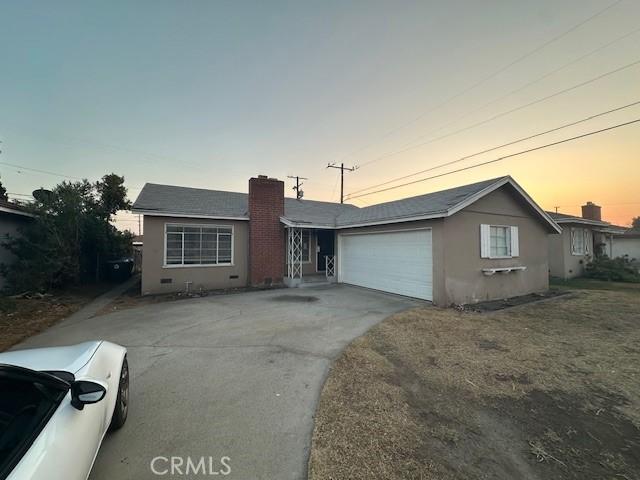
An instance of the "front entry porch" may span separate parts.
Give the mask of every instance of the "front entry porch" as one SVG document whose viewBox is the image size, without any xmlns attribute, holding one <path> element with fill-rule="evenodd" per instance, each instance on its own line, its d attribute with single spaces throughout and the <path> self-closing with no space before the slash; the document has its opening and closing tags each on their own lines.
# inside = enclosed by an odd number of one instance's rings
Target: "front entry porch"
<svg viewBox="0 0 640 480">
<path fill-rule="evenodd" d="M 296 287 L 305 284 L 312 284 L 333 283 L 335 279 L 335 233 L 331 230 L 301 228 L 297 227 L 286 227 L 286 275 L 284 281 L 287 286 Z"/>
</svg>

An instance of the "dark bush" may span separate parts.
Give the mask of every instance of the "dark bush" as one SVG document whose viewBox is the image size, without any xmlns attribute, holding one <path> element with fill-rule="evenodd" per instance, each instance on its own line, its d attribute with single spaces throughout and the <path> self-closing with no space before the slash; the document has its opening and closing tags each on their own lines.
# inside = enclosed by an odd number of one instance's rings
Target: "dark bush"
<svg viewBox="0 0 640 480">
<path fill-rule="evenodd" d="M 626 257 L 620 257 L 612 259 L 606 256 L 602 256 L 587 264 L 586 269 L 586 276 L 590 278 L 609 281 L 630 282 L 640 282 L 640 275 L 637 270 Z"/>
</svg>

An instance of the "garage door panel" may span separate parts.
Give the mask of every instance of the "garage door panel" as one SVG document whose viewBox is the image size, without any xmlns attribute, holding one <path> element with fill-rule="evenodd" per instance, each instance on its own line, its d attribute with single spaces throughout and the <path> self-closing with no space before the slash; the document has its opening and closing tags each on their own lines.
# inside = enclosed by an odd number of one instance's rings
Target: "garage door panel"
<svg viewBox="0 0 640 480">
<path fill-rule="evenodd" d="M 432 257 L 431 230 L 416 230 L 412 231 L 391 232 L 349 235 L 341 235 L 339 256 L 341 281 L 347 283 L 394 293 L 430 300 L 432 299 Z"/>
</svg>

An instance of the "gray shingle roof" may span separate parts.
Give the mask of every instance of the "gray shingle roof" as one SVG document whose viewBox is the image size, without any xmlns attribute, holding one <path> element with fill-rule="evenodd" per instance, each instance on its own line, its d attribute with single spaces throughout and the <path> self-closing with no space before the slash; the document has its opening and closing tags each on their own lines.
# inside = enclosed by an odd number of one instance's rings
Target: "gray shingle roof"
<svg viewBox="0 0 640 480">
<path fill-rule="evenodd" d="M 385 203 L 374 205 L 356 210 L 346 212 L 338 216 L 336 220 L 337 226 L 341 226 L 387 220 L 398 220 L 406 217 L 425 216 L 441 214 L 445 215 L 447 211 L 493 184 L 506 178 L 501 177 L 472 184 Z"/>
<path fill-rule="evenodd" d="M 353 205 L 287 198 L 285 200 L 285 218 L 292 223 L 332 227 L 341 227 L 376 222 L 395 221 L 418 216 L 446 216 L 448 211 L 464 202 L 490 186 L 503 181 L 509 177 L 501 177 L 455 188 L 362 208 Z M 134 211 L 170 215 L 234 218 L 248 218 L 248 195 L 244 193 L 217 191 L 146 183 L 133 206 Z"/>
<path fill-rule="evenodd" d="M 247 194 L 185 187 L 146 183 L 133 205 L 133 209 L 160 213 L 197 216 L 226 217 L 248 217 Z"/>
<path fill-rule="evenodd" d="M 546 212 L 554 221 L 562 223 L 587 223 L 597 225 L 608 226 L 611 224 L 608 222 L 588 219 L 578 216 L 556 212 Z"/>
<path fill-rule="evenodd" d="M 160 214 L 173 215 L 184 215 L 208 217 L 239 218 L 248 218 L 248 195 L 244 193 L 220 191 L 147 183 L 140 193 L 132 209 Z M 319 225 L 334 226 L 336 217 L 340 212 L 358 208 L 356 206 L 345 204 L 285 198 L 285 216 L 295 222 L 308 223 Z"/>
<path fill-rule="evenodd" d="M 296 223 L 307 223 L 315 225 L 335 226 L 336 222 L 336 217 L 349 212 L 361 210 L 357 206 L 349 204 L 304 200 L 299 200 L 291 198 L 285 198 L 285 217 L 289 220 Z"/>
</svg>

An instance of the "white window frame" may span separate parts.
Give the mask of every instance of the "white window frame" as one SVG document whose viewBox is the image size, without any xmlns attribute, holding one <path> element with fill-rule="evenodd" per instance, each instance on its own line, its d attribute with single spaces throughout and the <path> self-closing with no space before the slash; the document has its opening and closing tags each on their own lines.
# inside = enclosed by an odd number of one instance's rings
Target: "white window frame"
<svg viewBox="0 0 640 480">
<path fill-rule="evenodd" d="M 518 226 L 510 225 L 486 224 L 481 224 L 480 226 L 481 258 L 498 259 L 505 259 L 516 258 L 520 256 L 519 249 L 519 230 Z M 507 230 L 507 255 L 492 255 L 491 242 L 491 228 L 503 228 Z"/>
<path fill-rule="evenodd" d="M 227 267 L 235 265 L 234 247 L 235 239 L 235 230 L 233 225 L 213 224 L 204 224 L 182 223 L 169 222 L 164 224 L 163 248 L 164 252 L 163 257 L 163 268 L 180 268 Z M 229 263 L 201 264 L 184 264 L 184 236 L 183 234 L 182 257 L 183 264 L 167 264 L 167 227 L 174 227 L 207 228 L 223 228 L 231 230 L 231 260 Z M 216 249 L 216 260 L 218 259 L 219 243 L 219 234 L 217 234 Z"/>
<path fill-rule="evenodd" d="M 571 252 L 572 256 L 582 256 L 589 255 L 590 253 L 589 243 L 592 242 L 590 230 L 586 228 L 576 227 L 572 227 L 570 234 L 570 240 Z M 581 251 L 576 249 L 576 240 L 579 236 L 582 240 Z"/>
</svg>

